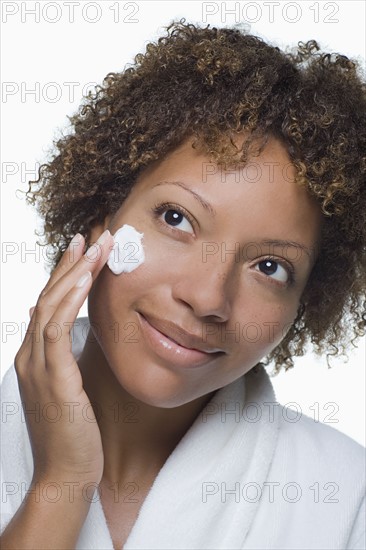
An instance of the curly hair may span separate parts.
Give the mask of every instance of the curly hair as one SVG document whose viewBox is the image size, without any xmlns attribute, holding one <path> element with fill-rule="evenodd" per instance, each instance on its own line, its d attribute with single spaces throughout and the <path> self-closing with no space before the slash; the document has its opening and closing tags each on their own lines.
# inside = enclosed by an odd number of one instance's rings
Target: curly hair
<svg viewBox="0 0 366 550">
<path fill-rule="evenodd" d="M 107 75 L 100 86 L 85 98 L 77 113 L 70 117 L 72 131 L 56 141 L 52 159 L 39 167 L 38 179 L 29 182 L 26 201 L 35 206 L 44 220 L 43 237 L 53 251 L 52 267 L 56 266 L 75 232 L 83 232 L 87 243 L 93 226 L 117 210 L 130 191 L 141 171 L 152 162 L 162 158 L 189 137 L 219 164 L 225 166 L 247 162 L 251 143 L 274 136 L 282 140 L 297 171 L 296 182 L 319 202 L 323 219 L 320 251 L 300 300 L 300 306 L 293 324 L 282 341 L 260 364 L 267 365 L 273 360 L 275 374 L 293 367 L 293 356 L 303 356 L 310 341 L 317 356 L 327 352 L 327 359 L 338 354 L 347 357 L 347 347 L 365 333 L 366 320 L 365 295 L 366 265 L 365 243 L 366 229 L 366 145 L 365 87 L 358 62 L 339 54 L 321 53 L 317 41 L 299 42 L 297 48 L 286 52 L 238 28 L 203 28 L 180 19 L 166 26 L 166 35 L 147 45 L 145 54 L 139 53 L 124 71 Z M 248 136 L 239 153 L 232 137 L 243 131 Z"/>
</svg>

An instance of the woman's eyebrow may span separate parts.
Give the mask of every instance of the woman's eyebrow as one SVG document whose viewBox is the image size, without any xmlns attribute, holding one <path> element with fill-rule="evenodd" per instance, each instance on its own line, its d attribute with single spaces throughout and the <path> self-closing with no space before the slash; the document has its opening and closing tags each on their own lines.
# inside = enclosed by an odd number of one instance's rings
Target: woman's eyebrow
<svg viewBox="0 0 366 550">
<path fill-rule="evenodd" d="M 214 208 L 204 199 L 198 194 L 191 189 L 185 184 L 181 181 L 171 181 L 165 180 L 160 182 L 159 182 L 153 186 L 153 188 L 158 186 L 160 185 L 169 184 L 176 185 L 181 187 L 192 194 L 195 199 L 205 210 L 209 212 L 212 217 L 216 217 L 216 212 Z"/>
<path fill-rule="evenodd" d="M 258 244 L 266 246 L 273 246 L 290 247 L 299 249 L 306 253 L 307 257 L 308 256 L 310 260 L 312 256 L 312 251 L 308 247 L 303 244 L 293 241 L 288 240 L 270 239 L 264 239 L 266 240 L 261 240 Z"/>
</svg>

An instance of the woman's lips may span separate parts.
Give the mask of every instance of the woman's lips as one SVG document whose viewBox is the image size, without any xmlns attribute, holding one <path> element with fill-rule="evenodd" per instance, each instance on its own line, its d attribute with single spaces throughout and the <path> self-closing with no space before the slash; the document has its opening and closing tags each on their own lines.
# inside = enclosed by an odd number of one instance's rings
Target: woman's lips
<svg viewBox="0 0 366 550">
<path fill-rule="evenodd" d="M 145 317 L 141 313 L 137 312 L 142 335 L 149 346 L 155 354 L 171 363 L 184 367 L 195 367 L 202 366 L 210 362 L 225 354 L 222 351 L 210 353 L 184 347 L 180 345 L 151 325 Z"/>
</svg>

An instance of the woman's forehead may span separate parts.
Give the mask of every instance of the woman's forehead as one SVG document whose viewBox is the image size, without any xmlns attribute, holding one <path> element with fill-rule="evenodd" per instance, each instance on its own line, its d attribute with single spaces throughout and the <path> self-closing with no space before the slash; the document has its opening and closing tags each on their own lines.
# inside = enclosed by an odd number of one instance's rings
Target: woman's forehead
<svg viewBox="0 0 366 550">
<path fill-rule="evenodd" d="M 192 146 L 193 140 L 187 139 L 166 155 L 147 166 L 139 175 L 137 182 L 143 182 L 146 188 L 152 185 L 158 185 L 168 181 L 179 181 L 184 183 L 185 179 L 192 185 L 198 185 L 202 182 L 202 189 L 208 188 L 210 184 L 227 184 L 231 183 L 239 184 L 232 188 L 225 187 L 225 191 L 235 195 L 234 190 L 240 194 L 240 184 L 247 186 L 253 186 L 258 190 L 258 184 L 267 182 L 272 183 L 282 184 L 282 188 L 278 188 L 278 192 L 290 189 L 297 193 L 298 186 L 294 188 L 297 171 L 284 145 L 277 138 L 270 137 L 260 151 L 256 148 L 248 158 L 246 162 L 236 162 L 231 165 L 225 165 L 216 161 L 213 155 L 203 149 Z"/>
</svg>

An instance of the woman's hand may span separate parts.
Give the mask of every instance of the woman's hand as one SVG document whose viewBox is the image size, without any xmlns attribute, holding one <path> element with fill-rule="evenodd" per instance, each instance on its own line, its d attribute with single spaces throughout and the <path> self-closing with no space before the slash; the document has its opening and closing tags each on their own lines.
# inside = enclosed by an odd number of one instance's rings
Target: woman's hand
<svg viewBox="0 0 366 550">
<path fill-rule="evenodd" d="M 80 309 L 91 288 L 93 279 L 97 277 L 107 260 L 113 245 L 113 238 L 107 230 L 84 256 L 85 239 L 79 234 L 74 237 L 39 297 L 36 305 L 31 312 L 31 318 L 26 335 L 14 361 L 22 403 L 33 453 L 34 467 L 33 481 L 74 481 L 99 483 L 103 473 L 104 458 L 100 432 L 88 397 L 83 388 L 82 377 L 77 363 L 72 353 L 71 342 L 71 330 Z"/>
</svg>

